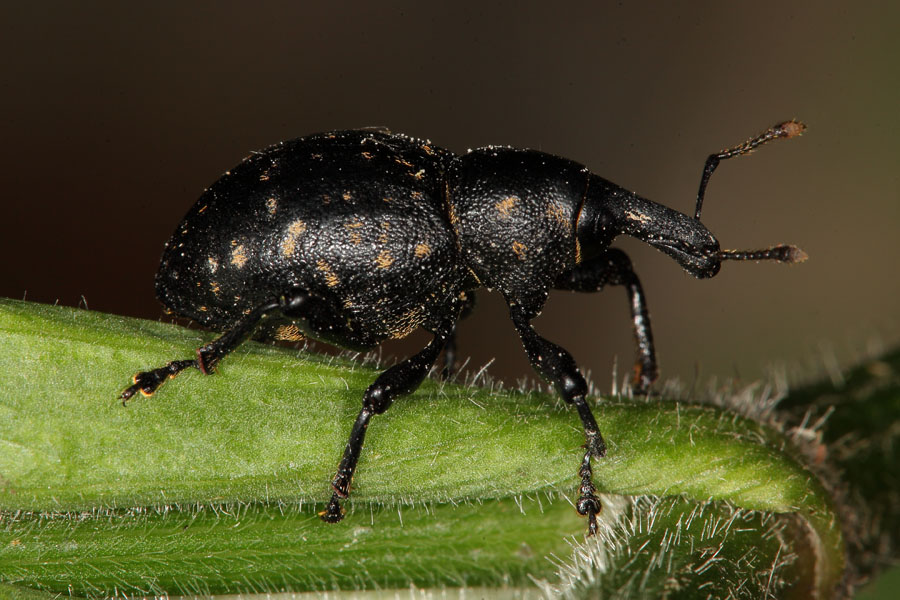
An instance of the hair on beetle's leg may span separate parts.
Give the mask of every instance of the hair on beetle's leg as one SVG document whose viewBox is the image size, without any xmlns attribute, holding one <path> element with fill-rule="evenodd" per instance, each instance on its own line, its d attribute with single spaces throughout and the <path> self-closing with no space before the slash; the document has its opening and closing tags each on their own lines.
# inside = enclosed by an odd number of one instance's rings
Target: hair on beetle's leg
<svg viewBox="0 0 900 600">
<path fill-rule="evenodd" d="M 658 367 L 646 299 L 639 279 L 633 270 L 631 261 L 623 251 L 613 248 L 580 264 L 573 270 L 563 274 L 556 283 L 555 288 L 583 292 L 598 292 L 606 285 L 620 285 L 625 287 L 628 296 L 633 328 L 637 349 L 637 355 L 632 378 L 632 388 L 634 393 L 642 395 L 647 393 L 651 385 L 658 377 Z"/>
<path fill-rule="evenodd" d="M 464 292 L 464 296 L 462 308 L 459 317 L 454 325 L 452 330 L 443 349 L 444 355 L 443 367 L 440 374 L 441 379 L 450 379 L 455 373 L 455 368 L 457 353 L 457 330 L 459 322 L 467 317 L 471 314 L 475 304 L 475 293 L 472 291 Z"/>
<path fill-rule="evenodd" d="M 783 138 L 787 139 L 798 136 L 806 129 L 805 124 L 795 120 L 791 120 L 773 126 L 757 136 L 735 146 L 709 156 L 704 165 L 696 203 L 694 219 L 700 221 L 703 202 L 707 185 L 711 176 L 722 160 L 750 153 L 762 145 L 774 139 Z"/>
<path fill-rule="evenodd" d="M 536 333 L 530 323 L 531 318 L 516 304 L 510 302 L 510 313 L 531 364 L 545 380 L 552 383 L 565 401 L 575 406 L 582 421 L 586 439 L 585 452 L 579 472 L 582 482 L 580 488 L 580 496 L 576 504 L 577 511 L 588 518 L 588 526 L 589 536 L 597 532 L 597 516 L 601 509 L 601 504 L 592 481 L 591 457 L 605 457 L 606 446 L 594 417 L 586 401 L 587 385 L 570 354 L 563 348 L 545 339 Z"/>
<path fill-rule="evenodd" d="M 205 374 L 210 374 L 220 359 L 232 351 L 250 336 L 262 318 L 267 314 L 281 307 L 280 301 L 273 300 L 259 306 L 243 317 L 230 329 L 213 341 L 196 350 L 197 358 L 190 360 L 182 360 L 172 361 L 163 367 L 135 374 L 133 378 L 133 384 L 124 390 L 119 397 L 124 404 L 139 391 L 145 396 L 150 396 L 167 380 L 174 377 L 184 370 L 191 367 L 196 368 Z"/>
<path fill-rule="evenodd" d="M 385 412 L 396 398 L 412 393 L 421 383 L 445 346 L 453 328 L 453 321 L 449 321 L 435 332 L 432 341 L 420 352 L 384 371 L 366 391 L 363 397 L 363 405 L 353 426 L 337 471 L 332 481 L 332 496 L 325 510 L 318 514 L 324 521 L 333 523 L 341 520 L 345 514 L 339 502 L 349 496 L 351 483 L 362 449 L 366 432 L 371 416 Z"/>
</svg>

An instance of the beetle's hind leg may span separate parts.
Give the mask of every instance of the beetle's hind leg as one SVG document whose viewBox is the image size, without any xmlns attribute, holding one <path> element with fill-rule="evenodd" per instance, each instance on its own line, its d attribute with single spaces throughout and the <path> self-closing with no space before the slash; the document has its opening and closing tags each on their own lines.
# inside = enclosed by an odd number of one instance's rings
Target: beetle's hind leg
<svg viewBox="0 0 900 600">
<path fill-rule="evenodd" d="M 310 329 L 325 337 L 345 335 L 347 327 L 346 320 L 343 315 L 335 314 L 328 300 L 300 288 L 294 288 L 287 293 L 263 303 L 242 317 L 234 326 L 212 342 L 203 346 L 196 351 L 197 357 L 192 360 L 179 360 L 170 362 L 166 366 L 137 374 L 133 378 L 133 384 L 122 392 L 119 397 L 125 403 L 138 392 L 149 397 L 166 381 L 188 368 L 196 368 L 205 374 L 210 374 L 220 360 L 249 338 L 260 323 L 269 313 L 278 312 L 289 318 L 305 320 Z"/>
<path fill-rule="evenodd" d="M 637 357 L 634 367 L 632 382 L 632 389 L 637 394 L 646 394 L 650 386 L 658 377 L 658 368 L 645 295 L 639 279 L 633 270 L 631 261 L 623 251 L 614 248 L 579 265 L 573 270 L 563 274 L 555 284 L 555 288 L 583 292 L 597 292 L 607 285 L 620 285 L 625 286 L 628 296 L 634 335 L 637 347 Z"/>
<path fill-rule="evenodd" d="M 594 417 L 586 401 L 587 385 L 570 354 L 563 348 L 543 338 L 535 332 L 530 322 L 531 317 L 525 313 L 519 305 L 510 303 L 510 312 L 530 362 L 543 378 L 553 384 L 566 402 L 575 406 L 582 421 L 586 439 L 585 452 L 579 472 L 581 479 L 580 496 L 576 504 L 577 511 L 589 519 L 589 535 L 595 534 L 598 528 L 597 517 L 601 510 L 601 504 L 592 481 L 591 457 L 604 457 L 606 450 L 606 446 Z"/>
<path fill-rule="evenodd" d="M 138 392 L 145 396 L 150 396 L 167 380 L 174 377 L 187 368 L 196 368 L 205 374 L 210 374 L 219 360 L 232 351 L 250 336 L 262 318 L 269 313 L 283 307 L 284 297 L 261 305 L 243 317 L 230 329 L 218 338 L 196 350 L 197 357 L 192 360 L 177 360 L 169 363 L 163 367 L 135 374 L 133 378 L 133 384 L 122 392 L 119 398 L 125 403 Z"/>
<path fill-rule="evenodd" d="M 340 502 L 349 496 L 351 483 L 362 449 L 367 428 L 372 416 L 385 412 L 396 398 L 412 393 L 421 383 L 445 346 L 453 330 L 455 318 L 444 324 L 434 332 L 434 337 L 428 345 L 416 354 L 386 370 L 368 387 L 363 397 L 363 405 L 353 426 L 340 463 L 332 482 L 332 497 L 325 510 L 318 514 L 322 519 L 332 523 L 340 521 L 344 515 Z"/>
</svg>

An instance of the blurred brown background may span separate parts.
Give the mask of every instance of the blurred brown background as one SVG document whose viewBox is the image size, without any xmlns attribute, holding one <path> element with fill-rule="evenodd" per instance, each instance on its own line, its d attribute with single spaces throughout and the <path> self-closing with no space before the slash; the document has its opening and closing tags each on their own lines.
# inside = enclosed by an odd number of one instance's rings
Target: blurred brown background
<svg viewBox="0 0 900 600">
<path fill-rule="evenodd" d="M 332 9 L 295 2 L 5 3 L 0 10 L 0 154 L 2 217 L 0 295 L 70 305 L 155 319 L 163 313 L 153 294 L 153 277 L 164 241 L 204 188 L 248 153 L 279 140 L 325 130 L 376 125 L 423 137 L 456 151 L 492 143 L 537 148 L 578 160 L 599 174 L 657 201 L 691 213 L 704 157 L 790 117 L 802 118 L 811 128 L 801 139 L 773 144 L 755 155 L 723 163 L 709 188 L 703 220 L 728 248 L 757 248 L 780 242 L 797 243 L 812 257 L 802 266 L 727 264 L 716 279 L 695 282 L 663 254 L 623 239 L 646 288 L 664 378 L 757 377 L 774 363 L 802 371 L 833 351 L 845 361 L 874 343 L 898 339 L 900 168 L 900 48 L 898 3 L 772 2 L 613 3 L 336 3 Z M 630 369 L 633 351 L 625 293 L 615 287 L 596 295 L 554 294 L 537 326 L 542 333 L 569 349 L 602 390 L 608 389 L 615 355 L 623 375 Z M 533 376 L 498 296 L 482 293 L 476 313 L 461 327 L 461 352 L 475 368 L 496 357 L 490 372 L 510 383 Z M 386 354 L 403 354 L 425 342 L 421 332 L 405 344 L 388 345 Z"/>
</svg>

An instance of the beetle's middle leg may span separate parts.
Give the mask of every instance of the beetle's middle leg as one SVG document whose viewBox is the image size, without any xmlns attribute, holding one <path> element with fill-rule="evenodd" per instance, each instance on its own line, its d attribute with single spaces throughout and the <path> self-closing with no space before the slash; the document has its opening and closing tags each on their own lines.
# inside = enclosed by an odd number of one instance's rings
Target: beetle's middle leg
<svg viewBox="0 0 900 600">
<path fill-rule="evenodd" d="M 465 294 L 460 315 L 451 332 L 444 346 L 444 366 L 441 372 L 441 379 L 448 379 L 452 377 L 455 372 L 455 367 L 457 351 L 457 329 L 460 321 L 468 317 L 471 313 L 475 304 L 475 291 L 467 291 Z"/>
<path fill-rule="evenodd" d="M 633 327 L 633 332 L 637 347 L 637 359 L 635 363 L 632 381 L 632 388 L 636 394 L 645 394 L 658 376 L 658 368 L 646 299 L 640 281 L 634 272 L 631 261 L 623 251 L 613 248 L 600 255 L 583 262 L 574 269 L 560 276 L 555 284 L 554 288 L 582 292 L 597 292 L 607 285 L 621 285 L 625 287 L 628 295 Z"/>
<path fill-rule="evenodd" d="M 601 504 L 592 481 L 591 457 L 604 457 L 606 450 L 606 446 L 594 417 L 586 401 L 587 385 L 570 354 L 563 348 L 545 339 L 536 333 L 530 322 L 531 318 L 519 305 L 510 304 L 510 312 L 530 362 L 542 377 L 554 385 L 566 403 L 574 404 L 582 421 L 586 438 L 586 450 L 579 472 L 581 478 L 580 495 L 576 507 L 578 513 L 589 518 L 589 535 L 595 534 L 598 527 L 596 517 L 601 510 Z"/>
<path fill-rule="evenodd" d="M 412 393 L 422 382 L 452 334 L 456 315 L 453 319 L 448 321 L 434 331 L 434 337 L 428 345 L 416 354 L 384 371 L 366 391 L 363 397 L 363 405 L 353 426 L 340 463 L 332 482 L 333 493 L 329 504 L 319 515 L 324 521 L 333 523 L 342 520 L 344 513 L 339 501 L 348 498 L 350 491 L 350 486 L 360 455 L 369 421 L 373 415 L 384 413 L 396 398 Z"/>
</svg>

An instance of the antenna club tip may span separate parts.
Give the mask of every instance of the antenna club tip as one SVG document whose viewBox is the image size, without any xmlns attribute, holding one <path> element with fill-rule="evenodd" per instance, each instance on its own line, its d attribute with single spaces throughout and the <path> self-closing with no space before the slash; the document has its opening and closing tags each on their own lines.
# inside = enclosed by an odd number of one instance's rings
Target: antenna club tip
<svg viewBox="0 0 900 600">
<path fill-rule="evenodd" d="M 782 246 L 784 253 L 784 258 L 781 260 L 786 263 L 795 264 L 804 262 L 809 258 L 808 254 L 797 246 L 790 245 Z"/>
<path fill-rule="evenodd" d="M 784 137 L 788 139 L 799 136 L 806 130 L 807 126 L 802 122 L 792 119 L 781 124 L 776 128 L 781 132 Z"/>
</svg>

